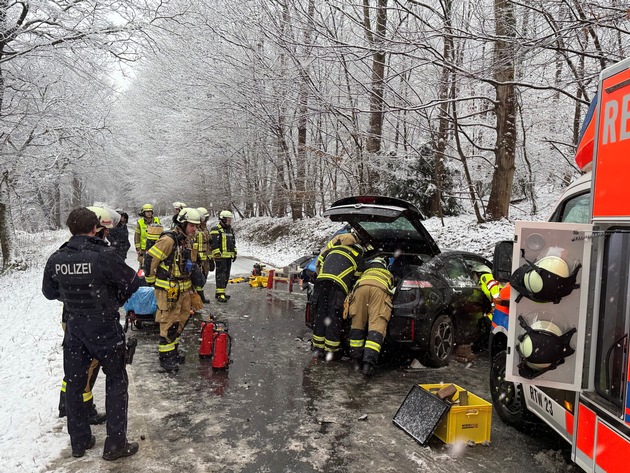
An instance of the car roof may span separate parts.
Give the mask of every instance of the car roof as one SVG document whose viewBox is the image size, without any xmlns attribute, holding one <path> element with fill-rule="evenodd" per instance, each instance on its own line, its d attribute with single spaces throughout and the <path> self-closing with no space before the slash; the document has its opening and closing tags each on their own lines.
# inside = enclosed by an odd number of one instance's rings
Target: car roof
<svg viewBox="0 0 630 473">
<path fill-rule="evenodd" d="M 323 215 L 334 221 L 349 223 L 355 231 L 362 243 L 369 244 L 376 248 L 393 253 L 397 250 L 407 253 L 423 254 L 433 256 L 440 253 L 438 246 L 421 222 L 424 218 L 416 206 L 403 200 L 384 196 L 367 195 L 347 197 L 334 202 L 329 208 L 324 211 Z"/>
</svg>

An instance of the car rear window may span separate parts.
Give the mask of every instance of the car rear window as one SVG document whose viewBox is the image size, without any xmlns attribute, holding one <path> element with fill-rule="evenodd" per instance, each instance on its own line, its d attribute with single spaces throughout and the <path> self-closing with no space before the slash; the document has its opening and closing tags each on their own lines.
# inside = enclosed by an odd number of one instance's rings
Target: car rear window
<svg viewBox="0 0 630 473">
<path fill-rule="evenodd" d="M 387 222 L 371 221 L 366 221 L 358 222 L 358 225 L 364 229 L 372 238 L 380 240 L 396 239 L 396 237 L 411 240 L 421 240 L 423 239 L 407 218 L 403 217 L 400 217 L 395 220 Z"/>
</svg>

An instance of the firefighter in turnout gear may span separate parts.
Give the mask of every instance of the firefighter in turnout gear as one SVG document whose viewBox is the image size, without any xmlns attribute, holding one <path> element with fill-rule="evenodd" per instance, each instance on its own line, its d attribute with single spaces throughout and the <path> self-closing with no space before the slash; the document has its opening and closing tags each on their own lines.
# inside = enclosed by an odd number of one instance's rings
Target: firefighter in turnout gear
<svg viewBox="0 0 630 473">
<path fill-rule="evenodd" d="M 220 212 L 219 217 L 219 224 L 210 229 L 210 249 L 211 255 L 215 263 L 215 269 L 216 287 L 215 298 L 220 302 L 227 302 L 230 296 L 226 295 L 226 287 L 230 276 L 231 266 L 232 262 L 236 260 L 237 252 L 234 233 L 231 226 L 233 217 L 232 212 L 225 210 Z"/>
<path fill-rule="evenodd" d="M 135 270 L 125 264 L 121 257 L 101 239 L 96 236 L 100 223 L 95 213 L 85 207 L 71 211 L 66 222 L 72 234 L 71 239 L 50 257 L 45 267 L 41 291 L 48 300 L 61 300 L 68 315 L 63 345 L 64 369 L 66 380 L 66 408 L 68 432 L 70 436 L 73 457 L 82 457 L 87 449 L 94 447 L 96 440 L 91 430 L 83 399 L 84 390 L 88 382 L 88 369 L 93 359 L 99 360 L 106 378 L 107 437 L 104 444 L 103 459 L 110 460 L 132 455 L 138 451 L 138 443 L 127 441 L 128 379 L 126 369 L 126 346 L 125 335 L 119 320 L 119 308 L 140 286 Z"/>
<path fill-rule="evenodd" d="M 319 358 L 324 358 L 328 361 L 341 358 L 341 332 L 343 321 L 343 310 L 346 297 L 363 269 L 363 248 L 359 245 L 336 245 L 327 250 L 321 255 L 322 263 L 315 284 L 313 299 L 315 306 L 315 319 L 313 337 L 313 349 Z"/>
<path fill-rule="evenodd" d="M 183 359 L 178 350 L 181 334 L 190 317 L 192 286 L 191 278 L 194 264 L 191 259 L 191 240 L 194 236 L 200 223 L 200 217 L 197 209 L 185 208 L 179 213 L 177 226 L 174 230 L 165 232 L 147 253 L 147 257 L 150 261 L 150 269 L 145 278 L 148 285 L 155 285 L 155 296 L 157 305 L 156 320 L 160 327 L 160 334 L 158 348 L 160 364 L 168 372 L 178 370 L 179 364 Z"/>
<path fill-rule="evenodd" d="M 210 258 L 209 253 L 210 234 L 207 226 L 207 222 L 209 218 L 209 214 L 206 208 L 200 207 L 196 209 L 200 214 L 201 221 L 200 228 L 196 235 L 193 245 L 192 260 L 198 264 L 201 269 L 204 284 L 207 279 L 209 272 L 214 269 L 214 260 Z M 203 303 L 210 303 L 205 297 L 203 285 L 197 285 L 195 289 L 199 295 Z"/>
<path fill-rule="evenodd" d="M 170 227 L 172 231 L 178 224 L 177 219 L 179 213 L 182 209 L 187 207 L 187 205 L 183 202 L 174 202 L 173 205 L 174 210 L 174 214 L 172 217 L 172 223 Z"/>
<path fill-rule="evenodd" d="M 88 420 L 91 425 L 100 425 L 106 421 L 106 414 L 99 414 L 94 403 L 92 390 L 98 376 L 100 369 L 100 365 L 97 359 L 93 358 L 89 366 L 88 371 L 87 383 L 83 393 L 84 408 L 88 411 Z M 98 230 L 95 236 L 103 240 L 110 235 L 106 233 L 111 230 L 116 224 L 113 213 L 101 207 L 86 207 L 96 214 L 99 221 Z M 59 417 L 66 417 L 66 399 L 67 381 L 64 376 L 61 388 L 59 406 Z M 65 333 L 66 325 L 69 316 L 68 312 L 64 307 L 62 314 L 62 328 Z"/>
<path fill-rule="evenodd" d="M 139 267 L 143 269 L 144 263 L 144 257 L 147 251 L 158 239 L 162 231 L 161 224 L 159 218 L 153 216 L 153 206 L 150 204 L 145 204 L 138 215 L 139 217 L 135 230 L 134 239 L 135 248 L 138 256 Z"/>
<path fill-rule="evenodd" d="M 365 269 L 348 298 L 348 315 L 352 322 L 349 339 L 350 357 L 355 361 L 355 365 L 365 376 L 373 376 L 385 335 L 388 323 L 392 312 L 393 276 L 387 268 L 387 263 L 384 258 L 378 257 L 368 262 Z"/>
<path fill-rule="evenodd" d="M 321 251 L 318 257 L 316 264 L 316 271 L 318 274 L 320 269 L 323 262 L 323 254 L 334 246 L 342 245 L 347 246 L 359 243 L 359 242 L 356 236 L 353 232 L 344 232 L 333 236 L 326 245 Z"/>
</svg>

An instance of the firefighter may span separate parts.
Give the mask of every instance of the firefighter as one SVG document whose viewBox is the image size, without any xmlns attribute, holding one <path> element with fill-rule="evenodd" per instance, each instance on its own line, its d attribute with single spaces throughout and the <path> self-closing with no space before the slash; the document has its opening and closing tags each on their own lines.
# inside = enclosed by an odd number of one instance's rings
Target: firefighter
<svg viewBox="0 0 630 473">
<path fill-rule="evenodd" d="M 208 252 L 209 248 L 210 234 L 207 226 L 207 222 L 209 218 L 209 214 L 206 208 L 200 207 L 196 209 L 200 214 L 201 222 L 200 227 L 193 244 L 193 261 L 197 263 L 201 269 L 203 277 L 203 283 L 204 285 L 209 273 L 213 268 L 211 270 L 211 261 L 214 267 L 214 262 L 209 256 Z M 203 285 L 199 285 L 195 287 L 195 289 L 199 295 L 203 303 L 209 303 L 210 301 L 205 298 Z"/>
<path fill-rule="evenodd" d="M 231 264 L 237 259 L 237 252 L 234 233 L 231 226 L 233 217 L 232 212 L 225 210 L 220 212 L 218 225 L 211 228 L 210 233 L 210 251 L 215 264 L 215 274 L 216 282 L 215 299 L 222 303 L 227 302 L 230 296 L 226 294 L 226 287 L 230 276 Z"/>
<path fill-rule="evenodd" d="M 354 361 L 357 369 L 367 376 L 373 376 L 385 336 L 388 323 L 392 312 L 393 276 L 387 268 L 387 261 L 380 256 L 368 262 L 365 269 L 348 298 L 348 314 L 352 322 L 349 338 L 350 356 Z"/>
<path fill-rule="evenodd" d="M 466 362 L 474 361 L 476 357 L 473 353 L 473 349 L 476 351 L 482 349 L 487 346 L 491 329 L 492 312 L 495 301 L 498 297 L 502 286 L 494 277 L 490 268 L 484 264 L 480 263 L 474 263 L 471 268 L 474 279 L 490 302 L 489 309 L 481 321 L 479 338 L 472 344 L 458 345 L 455 349 L 453 354 L 455 361 Z"/>
<path fill-rule="evenodd" d="M 126 349 L 125 336 L 120 322 L 118 308 L 139 288 L 139 281 L 135 271 L 130 267 L 101 239 L 96 236 L 100 223 L 95 213 L 86 208 L 77 208 L 70 213 L 66 222 L 73 236 L 48 259 L 45 267 L 41 291 L 48 300 L 61 300 L 68 315 L 63 345 L 64 373 L 67 381 L 66 390 L 66 408 L 68 432 L 70 436 L 73 457 L 82 457 L 87 449 L 94 447 L 96 440 L 91 431 L 87 411 L 84 407 L 83 394 L 88 381 L 88 368 L 93 358 L 99 360 L 106 376 L 107 437 L 104 446 L 103 458 L 108 461 L 132 455 L 138 451 L 138 444 L 127 440 L 128 379 L 126 369 Z"/>
<path fill-rule="evenodd" d="M 150 204 L 144 204 L 141 209 L 140 213 L 138 214 L 139 218 L 135 229 L 134 240 L 135 247 L 138 257 L 139 267 L 143 269 L 145 252 L 157 241 L 161 232 L 153 231 L 149 234 L 148 228 L 150 225 L 161 226 L 159 218 L 153 216 L 153 206 Z M 151 243 L 147 243 L 150 238 Z"/>
<path fill-rule="evenodd" d="M 197 209 L 185 208 L 179 213 L 177 227 L 171 231 L 164 232 L 157 242 L 147 252 L 150 268 L 146 278 L 147 284 L 155 286 L 155 296 L 157 305 L 156 320 L 160 327 L 160 334 L 158 346 L 159 358 L 161 367 L 168 372 L 177 370 L 184 359 L 178 350 L 181 335 L 190 316 L 192 286 L 191 277 L 194 264 L 191 259 L 191 240 L 194 236 L 200 223 L 200 217 Z"/>
<path fill-rule="evenodd" d="M 100 371 L 100 365 L 97 359 L 93 358 L 89 366 L 87 381 L 83 394 L 83 402 L 84 407 L 88 412 L 88 422 L 92 425 L 100 425 L 106 421 L 106 414 L 99 414 L 94 403 L 92 390 Z M 113 228 L 115 221 L 111 212 L 101 207 L 86 207 L 97 215 L 99 221 L 98 230 L 95 236 L 103 240 L 110 235 L 107 233 Z M 64 376 L 61 387 L 59 406 L 59 418 L 66 417 L 66 399 L 67 381 Z M 69 315 L 64 306 L 62 313 L 62 328 L 65 334 L 67 320 Z"/>
<path fill-rule="evenodd" d="M 171 205 L 173 205 L 174 211 L 174 216 L 173 214 L 172 219 L 171 230 L 173 230 L 177 225 L 177 217 L 180 211 L 187 206 L 185 203 L 181 202 L 175 202 Z"/>
<path fill-rule="evenodd" d="M 324 358 L 328 361 L 341 359 L 341 333 L 343 321 L 343 311 L 345 299 L 363 268 L 363 248 L 357 244 L 352 245 L 336 245 L 326 250 L 321 256 L 322 261 L 315 283 L 314 298 L 315 319 L 313 337 L 313 349 L 316 353 L 318 358 Z"/>
<path fill-rule="evenodd" d="M 316 264 L 316 271 L 318 274 L 323 262 L 323 254 L 334 246 L 342 245 L 347 246 L 360 243 L 354 232 L 350 231 L 346 232 L 337 234 L 332 237 L 321 251 L 318 257 Z"/>
<path fill-rule="evenodd" d="M 128 214 L 120 210 L 120 220 L 117 225 L 112 228 L 109 232 L 108 239 L 111 245 L 118 254 L 125 260 L 129 249 L 131 245 L 129 241 L 129 232 L 127 227 L 128 219 Z"/>
</svg>

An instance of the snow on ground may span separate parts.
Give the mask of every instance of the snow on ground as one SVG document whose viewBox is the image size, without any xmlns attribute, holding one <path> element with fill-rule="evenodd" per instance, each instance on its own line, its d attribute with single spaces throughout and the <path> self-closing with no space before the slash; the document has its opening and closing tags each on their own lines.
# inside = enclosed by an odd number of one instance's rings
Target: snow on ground
<svg viewBox="0 0 630 473">
<path fill-rule="evenodd" d="M 49 255 L 71 236 L 67 230 L 32 235 L 20 234 L 18 244 L 31 265 L 28 270 L 0 276 L 0 311 L 4 327 L 0 334 L 0 382 L 3 388 L 0 394 L 0 463 L 2 471 L 21 472 L 44 472 L 50 469 L 47 465 L 70 445 L 64 421 L 58 419 L 57 403 L 62 376 L 62 351 L 61 306 L 59 302 L 46 300 L 41 293 L 41 281 L 44 265 Z M 324 242 L 340 225 L 323 218 L 306 219 L 294 223 L 289 219 L 256 218 L 238 221 L 235 225 L 239 254 L 254 257 L 272 266 L 283 267 L 300 257 L 320 249 Z M 513 222 L 505 221 L 478 225 L 471 216 L 444 218 L 444 226 L 438 218 L 428 219 L 424 224 L 442 249 L 467 249 L 491 258 L 494 242 L 512 238 Z"/>
</svg>

